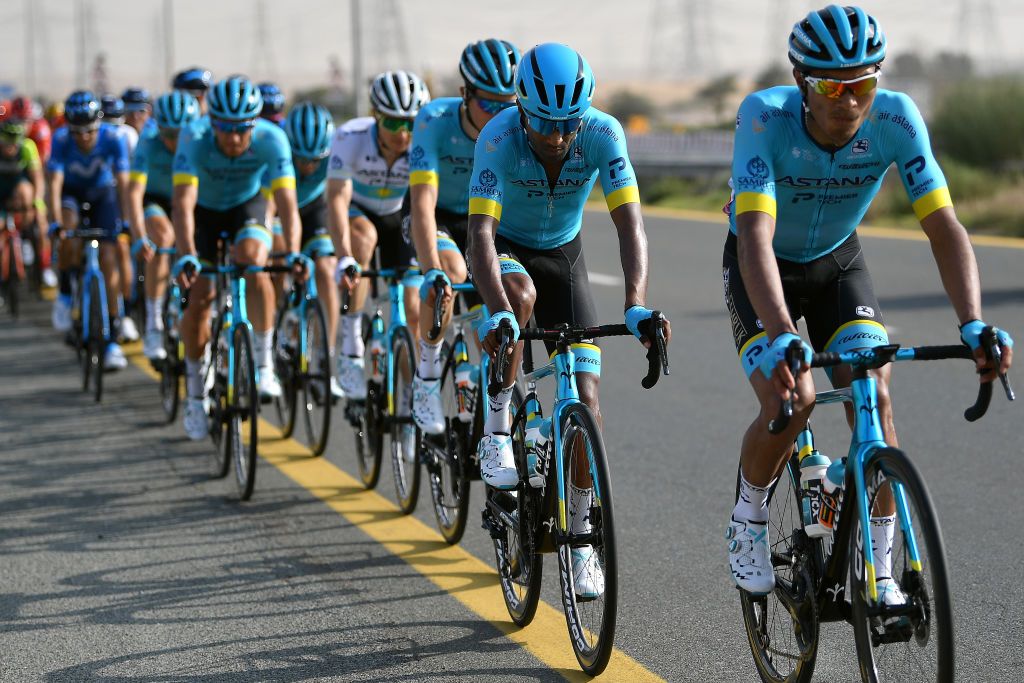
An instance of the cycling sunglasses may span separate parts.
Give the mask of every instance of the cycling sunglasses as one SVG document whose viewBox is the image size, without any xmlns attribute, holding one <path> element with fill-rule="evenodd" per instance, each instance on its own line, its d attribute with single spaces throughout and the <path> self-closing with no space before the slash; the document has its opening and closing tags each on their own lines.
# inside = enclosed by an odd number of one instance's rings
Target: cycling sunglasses
<svg viewBox="0 0 1024 683">
<path fill-rule="evenodd" d="M 243 133 L 254 128 L 256 124 L 256 119 L 249 119 L 238 121 L 228 121 L 212 117 L 210 117 L 211 125 L 217 130 L 221 132 L 232 133 Z"/>
<path fill-rule="evenodd" d="M 378 118 L 381 127 L 388 131 L 397 133 L 403 131 L 408 132 L 412 132 L 414 124 L 414 119 L 400 118 L 381 115 Z"/>
<path fill-rule="evenodd" d="M 848 90 L 857 96 L 863 96 L 869 94 L 877 88 L 880 75 L 879 71 L 855 79 L 845 80 L 822 78 L 805 75 L 804 80 L 816 93 L 832 99 L 838 99 Z"/>
<path fill-rule="evenodd" d="M 582 117 L 577 117 L 558 121 L 547 119 L 529 114 L 524 112 L 529 128 L 541 135 L 546 136 L 550 135 L 553 131 L 558 130 L 563 137 L 577 133 L 582 123 Z"/>
<path fill-rule="evenodd" d="M 487 114 L 493 116 L 510 107 L 515 106 L 516 102 L 514 101 L 504 101 L 485 99 L 475 95 L 472 99 L 474 99 L 481 110 Z"/>
</svg>

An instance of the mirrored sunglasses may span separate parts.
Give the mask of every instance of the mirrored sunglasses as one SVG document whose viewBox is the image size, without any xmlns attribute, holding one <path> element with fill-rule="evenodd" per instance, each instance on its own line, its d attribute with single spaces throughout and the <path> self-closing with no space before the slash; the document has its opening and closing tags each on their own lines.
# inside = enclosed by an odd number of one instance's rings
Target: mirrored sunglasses
<svg viewBox="0 0 1024 683">
<path fill-rule="evenodd" d="M 403 131 L 412 132 L 414 124 L 414 119 L 399 118 L 386 116 L 380 116 L 379 121 L 382 128 L 391 132 L 399 132 Z"/>
<path fill-rule="evenodd" d="M 526 114 L 527 124 L 534 131 L 545 136 L 549 135 L 557 129 L 564 138 L 579 131 L 583 117 L 579 117 L 558 121 L 543 118 L 528 114 Z"/>
<path fill-rule="evenodd" d="M 243 133 L 254 128 L 256 124 L 256 119 L 249 119 L 238 121 L 228 121 L 211 117 L 211 125 L 217 130 L 222 132 L 237 133 Z"/>
<path fill-rule="evenodd" d="M 485 99 L 477 96 L 473 98 L 482 111 L 489 115 L 495 115 L 510 107 L 515 106 L 516 102 L 514 101 L 505 101 Z"/>
<path fill-rule="evenodd" d="M 836 99 L 842 96 L 847 90 L 858 96 L 864 96 L 877 89 L 880 74 L 876 72 L 855 79 L 845 80 L 804 76 L 804 80 L 816 93 L 832 99 Z"/>
</svg>

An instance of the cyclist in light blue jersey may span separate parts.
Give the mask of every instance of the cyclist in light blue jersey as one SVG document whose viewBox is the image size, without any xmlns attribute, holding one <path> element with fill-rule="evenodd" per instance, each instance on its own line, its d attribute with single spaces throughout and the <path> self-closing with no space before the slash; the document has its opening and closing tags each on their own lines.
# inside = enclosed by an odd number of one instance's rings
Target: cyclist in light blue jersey
<svg viewBox="0 0 1024 683">
<path fill-rule="evenodd" d="M 194 97 L 182 91 L 172 91 L 157 98 L 153 120 L 155 125 L 144 127 L 131 162 L 129 193 L 129 217 L 134 239 L 131 249 L 134 254 L 141 254 L 146 262 L 145 271 L 146 325 L 143 340 L 144 355 L 151 360 L 161 361 L 167 357 L 162 338 L 163 322 L 163 301 L 169 269 L 169 260 L 166 254 L 154 254 L 154 248 L 168 248 L 174 245 L 174 230 L 171 223 L 173 186 L 173 161 L 181 130 L 199 118 L 199 106 Z"/>
<path fill-rule="evenodd" d="M 295 176 L 288 139 L 281 127 L 258 118 L 263 103 L 258 89 L 244 77 L 231 77 L 212 86 L 207 99 L 209 114 L 181 131 L 174 161 L 172 210 L 179 260 L 175 270 L 190 262 L 216 263 L 218 238 L 226 231 L 235 264 L 265 266 L 271 242 L 266 203 L 260 191 L 261 179 L 266 171 L 282 223 L 285 241 L 291 255 L 298 254 L 300 229 L 295 190 Z M 185 347 L 187 399 L 183 419 L 189 438 L 201 439 L 208 433 L 203 400 L 206 388 L 200 375 L 200 360 L 209 337 L 210 305 L 215 294 L 211 279 L 181 271 L 181 284 L 192 289 L 181 329 Z M 281 386 L 273 371 L 272 350 L 273 287 L 266 272 L 247 275 L 248 313 L 254 330 L 255 354 L 261 401 L 281 396 Z"/>
<path fill-rule="evenodd" d="M 598 177 L 618 236 L 625 279 L 625 323 L 646 346 L 652 311 L 645 307 L 648 257 L 636 179 L 629 161 L 622 126 L 612 117 L 591 107 L 595 81 L 589 66 L 579 54 L 565 45 L 547 43 L 524 53 L 515 75 L 518 108 L 503 111 L 484 127 L 476 144 L 470 191 L 470 260 L 474 281 L 492 316 L 478 329 L 485 351 L 493 356 L 498 349 L 497 327 L 502 320 L 511 321 L 514 334 L 533 316 L 541 328 L 563 323 L 591 326 L 598 322 L 582 250 L 581 230 L 583 207 Z M 478 446 L 482 478 L 495 488 L 513 488 L 519 483 L 510 438 L 509 404 L 522 348 L 517 344 L 500 394 L 489 398 L 484 434 Z M 576 348 L 576 380 L 581 398 L 601 421 L 598 399 L 600 349 L 588 342 Z M 603 592 L 604 576 L 592 547 L 573 549 L 573 564 L 578 594 L 597 595 Z M 569 506 L 573 533 L 588 533 L 587 515 L 593 499 L 593 483 L 585 473 L 571 483 Z"/>
<path fill-rule="evenodd" d="M 62 228 L 77 229 L 87 204 L 92 228 L 102 229 L 107 233 L 100 246 L 100 267 L 104 274 L 112 334 L 115 338 L 120 327 L 117 302 L 120 283 L 116 244 L 121 226 L 122 210 L 127 200 L 129 157 L 127 142 L 111 125 L 101 123 L 99 99 L 90 91 L 75 91 L 65 102 L 66 127 L 60 128 L 54 136 L 52 152 L 48 162 L 50 214 L 56 223 L 50 228 L 57 233 Z M 54 327 L 65 332 L 71 328 L 71 264 L 80 262 L 80 240 L 63 240 L 59 248 L 60 264 L 59 293 L 54 305 Z M 104 368 L 119 369 L 127 366 L 127 361 L 119 344 L 111 343 L 105 352 Z"/>
<path fill-rule="evenodd" d="M 743 437 L 740 462 L 740 493 L 727 530 L 731 571 L 738 586 L 754 594 L 767 594 L 775 587 L 767 523 L 767 497 L 813 407 L 815 391 L 806 363 L 795 378 L 783 361 L 785 349 L 799 337 L 795 321 L 804 316 L 812 345 L 801 342 L 808 363 L 812 349 L 841 352 L 887 344 L 888 337 L 855 231 L 890 165 L 894 163 L 933 251 L 941 277 L 961 325 L 961 339 L 974 350 L 983 383 L 996 376 L 980 348 L 981 310 L 977 264 L 965 230 L 956 217 L 945 180 L 932 154 L 927 129 L 912 101 L 905 94 L 878 89 L 887 40 L 876 20 L 859 8 L 831 6 L 809 14 L 794 26 L 788 44 L 796 85 L 759 91 L 745 98 L 737 114 L 729 230 L 723 260 L 725 295 L 739 359 L 760 402 L 760 412 Z M 872 516 L 871 535 L 878 590 L 888 605 L 899 605 L 905 600 L 889 566 L 895 508 L 888 486 L 883 488 Z M 890 365 L 870 372 L 878 382 L 879 411 L 887 443 L 897 446 L 888 387 Z M 793 386 L 798 392 L 788 429 L 776 436 L 769 433 L 768 424 Z M 834 387 L 846 387 L 851 382 L 850 369 L 842 365 L 830 375 Z M 1010 367 L 1012 339 L 1000 330 L 1003 371 Z"/>
<path fill-rule="evenodd" d="M 481 129 L 500 112 L 515 105 L 514 70 L 520 56 L 517 48 L 506 41 L 489 39 L 467 45 L 461 56 L 459 69 L 464 81 L 460 97 L 436 99 L 422 108 L 416 119 L 410 155 L 410 191 L 411 231 L 424 279 L 421 289 L 419 333 L 420 358 L 413 386 L 413 417 L 424 433 L 441 434 L 445 424 L 440 389 L 443 359 L 441 353 L 443 337 L 451 316 L 451 288 L 446 286 L 442 323 L 439 336 L 429 339 L 435 301 L 432 284 L 440 274 L 448 283 L 466 280 L 466 265 L 463 255 L 467 246 L 469 187 L 475 144 Z M 480 303 L 476 293 L 463 293 L 463 302 L 471 307 Z"/>
</svg>

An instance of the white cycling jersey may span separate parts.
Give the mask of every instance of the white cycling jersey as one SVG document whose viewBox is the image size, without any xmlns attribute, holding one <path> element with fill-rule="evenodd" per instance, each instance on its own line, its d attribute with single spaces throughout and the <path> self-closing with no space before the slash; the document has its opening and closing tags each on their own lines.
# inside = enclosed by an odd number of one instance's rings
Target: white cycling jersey
<svg viewBox="0 0 1024 683">
<path fill-rule="evenodd" d="M 120 124 L 116 126 L 116 128 L 118 134 L 126 139 L 128 145 L 129 157 L 133 156 L 136 147 L 137 147 L 139 136 L 138 132 L 132 127 L 126 124 Z"/>
<path fill-rule="evenodd" d="M 360 208 L 378 215 L 389 215 L 400 210 L 409 184 L 409 171 L 408 154 L 402 154 L 390 168 L 381 153 L 377 141 L 377 126 L 374 117 L 362 117 L 348 121 L 338 129 L 332 142 L 327 174 L 328 179 L 351 180 L 353 188 L 353 203 Z"/>
</svg>

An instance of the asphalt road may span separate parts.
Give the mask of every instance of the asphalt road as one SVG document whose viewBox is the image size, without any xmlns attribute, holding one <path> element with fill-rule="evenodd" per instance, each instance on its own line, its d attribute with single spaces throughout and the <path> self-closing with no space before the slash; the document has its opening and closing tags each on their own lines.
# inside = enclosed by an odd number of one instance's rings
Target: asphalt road
<svg viewBox="0 0 1024 683">
<path fill-rule="evenodd" d="M 428 534 L 433 521 L 427 490 L 422 491 L 417 530 L 341 474 L 294 475 L 306 459 L 298 448 L 270 441 L 254 495 L 245 505 L 227 499 L 227 483 L 207 478 L 207 443 L 188 443 L 179 425 L 163 425 L 154 380 L 135 366 L 108 379 L 104 403 L 98 407 L 80 393 L 74 356 L 48 328 L 48 309 L 39 304 L 21 322 L 0 319 L 0 681 L 298 681 L 325 680 L 549 681 L 576 677 L 564 622 L 552 617 L 519 633 L 509 625 L 493 578 L 491 545 L 474 512 L 462 546 L 469 554 L 458 561 Z M 602 393 L 606 444 L 612 466 L 621 573 L 617 663 L 639 663 L 634 681 L 652 673 L 669 681 L 750 681 L 756 679 L 721 538 L 729 514 L 740 438 L 756 406 L 736 360 L 722 298 L 721 261 L 724 225 L 648 217 L 652 284 L 648 300 L 673 320 L 672 375 L 648 392 L 638 386 L 646 367 L 641 347 L 626 339 L 604 343 Z M 1024 550 L 1019 542 L 1021 407 L 997 397 L 985 419 L 971 426 L 960 416 L 975 394 L 975 378 L 968 363 L 900 364 L 893 390 L 901 444 L 926 477 L 941 522 L 953 582 L 959 680 L 1019 682 L 1024 661 Z M 927 242 L 864 236 L 863 243 L 892 339 L 907 344 L 956 342 L 955 317 L 945 298 Z M 1024 336 L 1024 249 L 1010 246 L 978 246 L 987 319 Z M 620 321 L 622 298 L 615 233 L 606 215 L 588 212 L 584 240 L 599 310 L 609 323 Z M 815 680 L 856 680 L 853 633 L 845 623 L 824 626 Z M 823 405 L 814 416 L 818 445 L 828 453 L 844 453 L 849 436 L 840 410 Z M 356 473 L 350 429 L 338 418 L 323 467 Z M 545 598 L 559 614 L 553 558 L 547 558 Z M 378 491 L 393 496 L 387 470 Z M 473 491 L 475 509 L 483 496 L 478 483 Z"/>
</svg>

